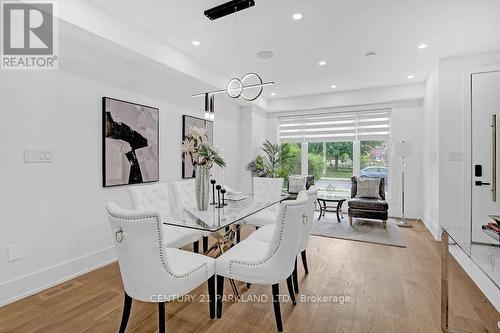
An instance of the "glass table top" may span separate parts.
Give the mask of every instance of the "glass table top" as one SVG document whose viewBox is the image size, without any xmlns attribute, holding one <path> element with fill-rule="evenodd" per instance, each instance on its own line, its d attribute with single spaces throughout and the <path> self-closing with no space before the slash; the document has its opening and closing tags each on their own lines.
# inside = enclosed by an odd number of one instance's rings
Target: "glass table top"
<svg viewBox="0 0 500 333">
<path fill-rule="evenodd" d="M 218 208 L 210 204 L 207 211 L 201 211 L 196 208 L 188 209 L 184 209 L 178 218 L 169 218 L 163 221 L 164 224 L 169 225 L 206 231 L 211 232 L 215 232 L 242 220 L 247 217 L 257 213 L 263 210 L 279 203 L 289 197 L 285 195 L 276 200 L 266 201 L 261 201 L 251 195 L 247 195 L 244 199 L 237 201 L 232 201 L 226 200 L 226 206 L 222 208 Z"/>
<path fill-rule="evenodd" d="M 321 200 L 334 201 L 347 200 L 347 198 L 338 194 L 325 192 L 318 192 L 318 194 L 317 199 Z"/>
</svg>

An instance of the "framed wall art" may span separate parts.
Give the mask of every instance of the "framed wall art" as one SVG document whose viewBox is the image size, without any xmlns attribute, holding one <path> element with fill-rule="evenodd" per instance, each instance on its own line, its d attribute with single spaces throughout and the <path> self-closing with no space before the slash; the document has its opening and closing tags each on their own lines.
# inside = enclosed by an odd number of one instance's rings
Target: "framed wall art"
<svg viewBox="0 0 500 333">
<path fill-rule="evenodd" d="M 106 97 L 102 97 L 102 149 L 103 187 L 106 187 L 153 182 L 159 181 L 159 109 L 153 107 Z"/>
</svg>

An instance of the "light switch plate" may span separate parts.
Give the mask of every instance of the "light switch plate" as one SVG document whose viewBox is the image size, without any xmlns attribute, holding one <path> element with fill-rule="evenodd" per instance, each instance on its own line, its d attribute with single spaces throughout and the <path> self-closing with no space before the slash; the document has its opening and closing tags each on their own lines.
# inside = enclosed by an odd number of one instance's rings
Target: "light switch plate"
<svg viewBox="0 0 500 333">
<path fill-rule="evenodd" d="M 27 163 L 51 163 L 53 160 L 53 154 L 51 150 L 43 149 L 25 149 L 24 154 L 24 162 Z"/>
<path fill-rule="evenodd" d="M 13 244 L 8 246 L 8 261 L 11 262 L 19 260 L 23 258 L 23 249 L 22 244 L 18 243 L 20 244 Z"/>
<path fill-rule="evenodd" d="M 462 161 L 463 159 L 463 153 L 459 152 L 450 152 L 448 155 L 448 161 Z"/>
</svg>

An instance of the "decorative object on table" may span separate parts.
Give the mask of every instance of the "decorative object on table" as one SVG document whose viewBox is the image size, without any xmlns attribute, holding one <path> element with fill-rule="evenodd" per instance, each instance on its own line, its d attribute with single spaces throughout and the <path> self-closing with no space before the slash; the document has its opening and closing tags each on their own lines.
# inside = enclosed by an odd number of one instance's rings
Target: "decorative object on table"
<svg viewBox="0 0 500 333">
<path fill-rule="evenodd" d="M 493 221 L 484 225 L 482 225 L 482 229 L 484 233 L 496 240 L 498 243 L 500 240 L 500 227 L 499 222 L 500 216 L 496 215 L 489 215 L 489 216 Z"/>
<path fill-rule="evenodd" d="M 329 185 L 327 187 L 327 191 L 329 195 L 333 195 L 333 193 L 334 193 L 336 189 L 332 184 L 333 183 L 329 183 Z"/>
<path fill-rule="evenodd" d="M 197 128 L 205 129 L 206 130 L 204 138 L 202 136 L 203 143 L 207 143 L 213 146 L 213 122 L 203 119 L 186 115 L 183 115 L 182 120 L 182 141 L 186 140 L 188 135 L 188 131 L 190 127 Z M 189 157 L 188 160 L 183 152 L 182 161 L 182 178 L 184 179 L 195 178 L 195 169 L 192 161 Z"/>
<path fill-rule="evenodd" d="M 215 196 L 215 187 L 216 181 L 217 180 L 214 179 L 210 180 L 211 185 L 212 183 L 212 200 L 213 198 L 211 205 L 216 205 Z"/>
<path fill-rule="evenodd" d="M 247 170 L 251 172 L 254 177 L 278 178 L 280 177 L 282 158 L 282 154 L 280 145 L 271 143 L 268 139 L 263 144 L 261 148 L 264 152 L 266 156 L 259 155 L 253 160 L 247 164 Z"/>
<path fill-rule="evenodd" d="M 195 169 L 195 186 L 197 205 L 199 210 L 204 211 L 208 209 L 209 197 L 209 182 L 210 178 L 209 169 L 215 164 L 221 167 L 225 167 L 225 159 L 219 152 L 219 151 L 209 144 L 203 141 L 206 136 L 206 128 L 189 127 L 183 144 L 182 150 L 184 160 L 188 157 L 190 162 Z"/>
<path fill-rule="evenodd" d="M 351 199 L 348 203 L 348 209 L 349 223 L 352 227 L 353 222 L 353 218 L 361 218 L 382 220 L 385 229 L 387 225 L 388 213 L 388 205 L 385 199 L 385 185 L 384 178 L 354 177 L 351 178 L 352 187 L 351 185 Z M 358 183 L 361 178 L 365 186 L 371 179 L 373 183 L 378 184 L 378 193 L 373 194 L 373 197 L 362 197 L 358 196 Z M 368 181 L 364 180 L 368 179 Z"/>
<path fill-rule="evenodd" d="M 225 89 L 214 90 L 193 95 L 192 98 L 205 97 L 206 102 L 205 103 L 207 106 L 207 100 L 213 99 L 214 95 L 226 93 L 232 98 L 237 98 L 241 97 L 247 101 L 253 101 L 260 97 L 265 86 L 271 86 L 275 84 L 272 81 L 264 82 L 258 74 L 253 72 L 248 72 L 241 78 L 233 78 L 228 81 Z M 241 10 L 248 9 L 254 5 L 254 1 L 239 0 L 235 1 L 234 0 L 207 10 L 204 13 L 206 17 L 213 21 L 221 17 L 235 13 Z M 252 34 L 252 23 L 249 9 L 249 34 L 250 52 L 249 57 L 251 66 L 253 63 L 251 60 L 253 56 L 252 47 L 251 43 L 253 39 Z M 236 25 L 234 32 L 235 46 L 237 45 L 236 40 L 241 37 L 236 34 L 238 30 Z M 206 114 L 208 113 L 209 117 L 214 115 L 213 110 L 208 112 L 206 107 Z M 235 57 L 234 61 L 235 65 L 242 60 Z M 237 26 L 236 18 L 235 16 L 235 23 Z"/>
<path fill-rule="evenodd" d="M 222 201 L 221 206 L 223 207 L 227 205 L 225 202 L 225 197 L 226 191 L 223 187 L 220 192 L 221 192 L 222 196 Z"/>
<path fill-rule="evenodd" d="M 154 182 L 159 181 L 159 109 L 135 103 L 123 101 L 107 97 L 102 97 L 102 143 L 103 187 Z"/>
<path fill-rule="evenodd" d="M 403 141 L 395 144 L 393 150 L 393 155 L 397 157 L 401 157 L 402 161 L 402 172 L 401 176 L 402 182 L 402 193 L 401 191 L 402 197 L 402 220 L 397 223 L 399 227 L 412 227 L 412 225 L 406 221 L 405 214 L 405 178 L 406 158 L 413 156 L 413 145 L 410 143 L 408 143 L 403 140 Z"/>
<path fill-rule="evenodd" d="M 221 198 L 220 194 L 222 186 L 220 185 L 216 185 L 217 195 L 217 204 L 216 208 L 221 208 Z"/>
<path fill-rule="evenodd" d="M 224 189 L 226 190 L 226 200 L 229 201 L 240 201 L 249 197 L 242 192 L 237 191 L 230 187 L 226 185 L 224 185 Z"/>
</svg>

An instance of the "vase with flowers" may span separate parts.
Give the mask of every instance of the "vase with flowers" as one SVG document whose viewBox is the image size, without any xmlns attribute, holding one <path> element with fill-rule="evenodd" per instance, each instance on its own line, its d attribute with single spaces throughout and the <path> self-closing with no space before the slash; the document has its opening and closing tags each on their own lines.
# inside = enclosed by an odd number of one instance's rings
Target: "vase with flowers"
<svg viewBox="0 0 500 333">
<path fill-rule="evenodd" d="M 208 209 L 209 197 L 209 180 L 210 176 L 209 171 L 211 167 L 215 164 L 222 168 L 226 165 L 225 159 L 217 149 L 205 141 L 207 140 L 207 133 L 205 128 L 201 128 L 192 126 L 187 129 L 185 138 L 182 144 L 182 151 L 184 160 L 188 159 L 193 166 L 195 181 L 195 190 L 196 194 L 197 208 L 202 211 L 206 211 Z"/>
</svg>

